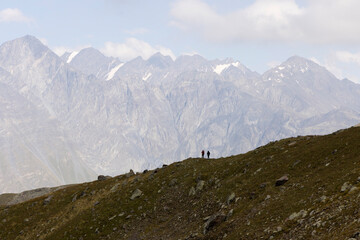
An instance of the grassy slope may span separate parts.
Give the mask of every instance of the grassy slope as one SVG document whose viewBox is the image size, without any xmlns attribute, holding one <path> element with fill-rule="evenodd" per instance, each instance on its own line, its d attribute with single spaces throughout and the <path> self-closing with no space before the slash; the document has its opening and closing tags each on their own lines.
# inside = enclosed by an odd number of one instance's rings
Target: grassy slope
<svg viewBox="0 0 360 240">
<path fill-rule="evenodd" d="M 218 159 L 188 159 L 154 171 L 128 177 L 123 175 L 103 181 L 97 181 L 68 187 L 42 197 L 10 207 L 0 207 L 0 239 L 223 239 L 346 239 L 354 235 L 360 227 L 360 214 L 358 209 L 360 197 L 360 191 L 356 188 L 360 174 L 360 128 L 352 128 L 325 136 L 310 136 L 286 139 L 268 144 L 246 154 Z M 226 214 L 233 209 L 233 214 L 224 222 L 217 225 L 204 235 L 203 232 L 204 218 L 219 212 Z M 189 197 L 189 192 L 200 180 L 205 181 L 204 188 Z M 275 180 L 287 173 L 290 180 L 282 186 L 276 188 Z M 140 197 L 133 200 L 129 199 L 135 189 L 140 189 L 143 193 Z M 339 192 L 345 181 L 354 187 L 351 191 Z M 289 216 L 302 210 L 307 213 L 290 221 Z M 235 193 L 236 201 L 227 204 L 227 198 L 231 193 Z"/>
</svg>

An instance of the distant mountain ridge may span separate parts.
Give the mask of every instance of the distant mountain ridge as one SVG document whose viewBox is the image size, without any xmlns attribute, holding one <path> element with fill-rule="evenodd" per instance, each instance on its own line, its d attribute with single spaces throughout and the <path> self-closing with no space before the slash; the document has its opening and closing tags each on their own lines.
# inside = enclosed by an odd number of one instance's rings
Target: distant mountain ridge
<svg viewBox="0 0 360 240">
<path fill-rule="evenodd" d="M 199 55 L 189 56 L 181 56 L 174 60 L 158 53 L 146 60 L 139 57 L 124 63 L 117 59 L 105 56 L 95 49 L 87 48 L 75 53 L 67 53 L 59 57 L 34 37 L 26 36 L 0 45 L 0 83 L 6 84 L 28 104 L 34 105 L 37 109 L 41 109 L 63 136 L 63 141 L 70 146 L 76 154 L 70 157 L 71 161 L 84 163 L 80 169 L 90 169 L 98 174 L 114 175 L 126 172 L 130 169 L 138 171 L 187 158 L 198 156 L 202 149 L 209 149 L 214 157 L 226 156 L 241 153 L 274 140 L 292 136 L 310 134 L 323 134 L 354 125 L 360 121 L 360 85 L 344 80 L 339 80 L 324 68 L 313 62 L 300 57 L 293 57 L 262 75 L 252 71 L 237 61 L 230 59 L 209 61 Z M 19 117 L 17 124 L 28 124 L 29 129 L 36 125 L 45 136 L 53 128 L 44 128 L 42 122 L 30 123 Z M 42 181 L 30 188 L 54 186 Z M 0 192 L 5 191 L 6 179 L 0 180 Z M 15 187 L 17 179 L 14 186 L 8 191 L 18 191 L 27 189 Z M 74 182 L 63 178 L 62 184 Z"/>
<path fill-rule="evenodd" d="M 98 78 L 105 79 L 103 78 L 108 78 L 110 71 L 120 65 L 121 61 L 115 58 L 105 57 L 101 52 L 96 49 L 89 47 L 91 48 L 86 48 L 77 53 L 64 54 L 61 58 L 76 68 L 82 70 L 82 72 L 88 75 L 92 74 Z M 89 57 L 91 60 L 91 62 L 88 61 Z"/>
</svg>

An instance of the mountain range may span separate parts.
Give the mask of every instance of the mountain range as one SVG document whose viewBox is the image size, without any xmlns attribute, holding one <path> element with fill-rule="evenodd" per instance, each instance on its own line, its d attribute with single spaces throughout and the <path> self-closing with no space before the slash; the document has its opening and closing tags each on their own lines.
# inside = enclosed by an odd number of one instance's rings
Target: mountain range
<svg viewBox="0 0 360 240">
<path fill-rule="evenodd" d="M 58 185 L 92 180 L 98 174 L 114 175 L 126 172 L 130 169 L 137 171 L 154 168 L 190 157 L 197 157 L 202 149 L 210 150 L 212 157 L 221 157 L 241 153 L 281 138 L 309 134 L 324 134 L 360 123 L 360 85 L 347 80 L 340 80 L 323 67 L 309 60 L 295 56 L 261 75 L 252 71 L 237 61 L 230 59 L 209 61 L 199 55 L 180 56 L 175 60 L 158 53 L 146 60 L 139 57 L 125 63 L 116 58 L 107 57 L 94 48 L 86 48 L 79 52 L 67 53 L 60 57 L 33 36 L 26 36 L 2 44 L 0 48 L 1 118 L 1 149 L 0 164 L 2 173 L 0 177 L 0 192 L 16 192 L 38 187 Z"/>
</svg>

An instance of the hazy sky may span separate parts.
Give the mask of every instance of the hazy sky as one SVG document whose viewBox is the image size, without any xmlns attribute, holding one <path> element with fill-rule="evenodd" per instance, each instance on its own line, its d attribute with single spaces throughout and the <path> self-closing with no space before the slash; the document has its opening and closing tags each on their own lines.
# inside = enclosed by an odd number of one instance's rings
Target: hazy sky
<svg viewBox="0 0 360 240">
<path fill-rule="evenodd" d="M 260 74 L 296 54 L 313 60 L 325 66 L 339 78 L 348 78 L 360 84 L 360 0 L 209 0 L 39 0 L 1 0 L 0 5 L 0 43 L 30 34 L 40 39 L 59 55 L 66 51 L 74 51 L 90 46 L 100 49 L 104 54 L 118 57 L 122 60 L 126 61 L 140 55 L 146 58 L 159 51 L 174 58 L 180 55 L 197 53 L 208 59 L 223 59 L 229 57 L 239 61 Z"/>
</svg>

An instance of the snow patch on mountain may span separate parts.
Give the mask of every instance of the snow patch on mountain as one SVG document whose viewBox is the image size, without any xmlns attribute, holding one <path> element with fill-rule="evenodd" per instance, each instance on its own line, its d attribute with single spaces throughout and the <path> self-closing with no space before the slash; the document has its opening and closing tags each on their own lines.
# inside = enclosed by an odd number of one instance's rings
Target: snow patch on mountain
<svg viewBox="0 0 360 240">
<path fill-rule="evenodd" d="M 69 63 L 70 63 L 79 52 L 75 51 L 71 53 L 68 58 L 66 62 Z"/>
<path fill-rule="evenodd" d="M 143 81 L 147 81 L 152 75 L 153 74 L 149 72 L 145 74 L 142 79 Z"/>
<path fill-rule="evenodd" d="M 123 63 L 121 63 L 115 67 L 111 69 L 107 75 L 106 79 L 107 81 L 112 79 L 117 71 L 125 64 Z"/>
<path fill-rule="evenodd" d="M 225 70 L 231 66 L 238 67 L 242 66 L 241 65 L 241 63 L 237 62 L 232 62 L 234 63 L 223 64 L 219 64 L 213 68 L 213 71 L 219 75 Z"/>
<path fill-rule="evenodd" d="M 299 70 L 303 73 L 306 73 L 304 72 L 308 71 L 308 67 L 304 67 L 306 68 L 302 68 Z"/>
</svg>

